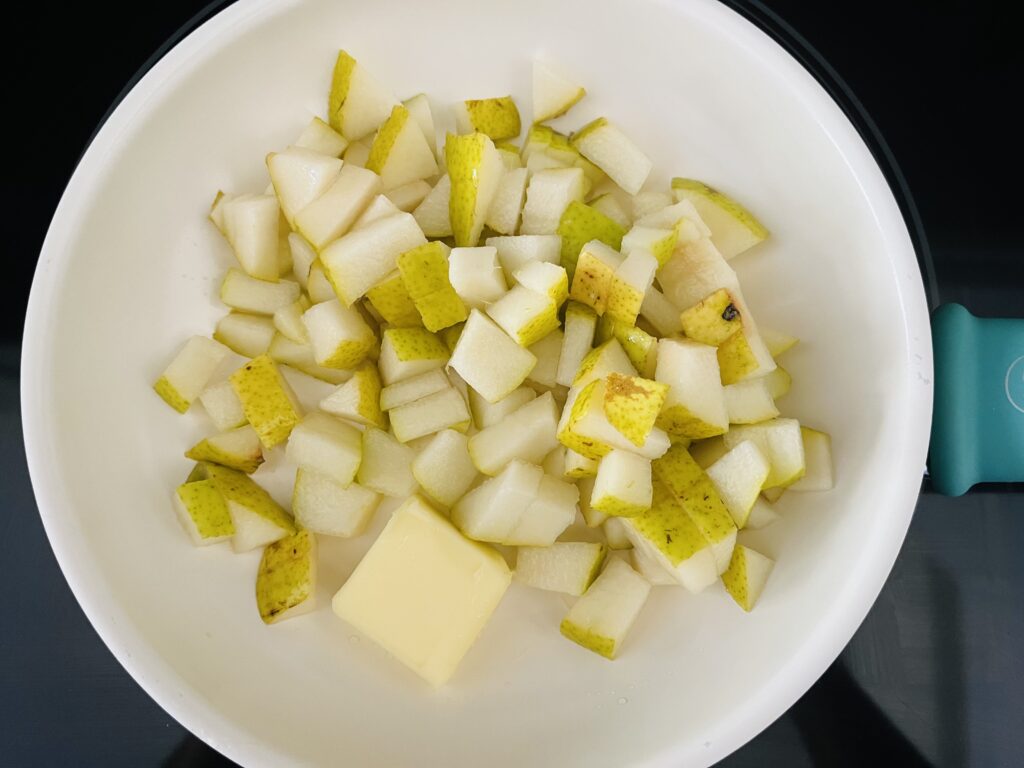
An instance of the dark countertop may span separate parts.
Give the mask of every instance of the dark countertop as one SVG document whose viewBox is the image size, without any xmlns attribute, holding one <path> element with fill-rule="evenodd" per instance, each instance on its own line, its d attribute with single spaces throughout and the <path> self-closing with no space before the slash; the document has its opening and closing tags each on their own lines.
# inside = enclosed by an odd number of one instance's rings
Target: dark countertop
<svg viewBox="0 0 1024 768">
<path fill-rule="evenodd" d="M 20 200 L 8 250 L 15 300 L 0 331 L 0 490 L 8 508 L 0 520 L 7 569 L 15 581 L 0 617 L 0 766 L 200 766 L 228 764 L 170 718 L 128 677 L 93 632 L 66 585 L 43 533 L 25 468 L 18 403 L 18 367 L 21 312 L 42 237 L 64 183 L 97 122 L 130 76 L 202 4 L 180 2 L 147 7 L 146 12 L 126 19 L 115 7 L 20 8 L 16 34 L 3 54 L 11 85 L 7 98 L 24 120 L 11 131 L 17 138 L 15 172 L 4 177 L 8 201 Z M 878 601 L 840 659 L 788 713 L 722 765 L 863 765 L 874 759 L 933 766 L 1014 766 L 1024 757 L 1024 556 L 1024 485 L 984 487 L 955 500 L 923 492 L 901 555 Z M 892 147 L 916 199 L 929 238 L 941 301 L 959 301 L 979 315 L 1024 316 L 1024 273 L 1018 229 L 1020 141 L 1007 109 L 1024 73 L 1001 3 L 842 1 L 822 5 L 780 0 L 768 4 L 821 51 L 857 94 Z M 53 63 L 70 74 L 67 83 L 54 72 Z"/>
</svg>

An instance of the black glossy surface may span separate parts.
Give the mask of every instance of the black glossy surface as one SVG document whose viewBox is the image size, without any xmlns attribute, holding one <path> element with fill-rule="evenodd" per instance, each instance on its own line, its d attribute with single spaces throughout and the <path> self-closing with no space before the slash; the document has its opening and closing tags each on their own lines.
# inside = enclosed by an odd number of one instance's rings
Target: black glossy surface
<svg viewBox="0 0 1024 768">
<path fill-rule="evenodd" d="M 7 508 L 0 518 L 5 570 L 14 580 L 0 615 L 0 766 L 201 766 L 226 764 L 159 709 L 124 672 L 95 635 L 67 588 L 43 534 L 25 470 L 19 422 L 17 376 L 21 310 L 39 245 L 63 185 L 97 122 L 136 68 L 202 4 L 179 2 L 150 6 L 128 18 L 111 6 L 56 10 L 50 6 L 21 7 L 2 55 L 7 75 L 8 141 L 15 171 L 4 173 L 5 198 L 12 206 L 7 230 L 9 319 L 0 328 L 0 492 Z M 892 757 L 904 764 L 1014 766 L 1024 758 L 1024 654 L 1024 494 L 1020 486 L 983 488 L 957 500 L 923 494 L 903 551 L 878 602 L 837 663 L 786 715 L 722 764 L 730 766 L 861 765 Z M 779 0 L 768 4 L 821 51 L 856 93 L 887 138 L 915 196 L 931 244 L 942 301 L 960 301 L 979 315 L 1024 315 L 1024 259 L 1019 241 L 1019 123 L 1009 118 L 1022 75 L 1014 28 L 997 2 L 892 3 L 863 0 L 815 4 Z"/>
</svg>

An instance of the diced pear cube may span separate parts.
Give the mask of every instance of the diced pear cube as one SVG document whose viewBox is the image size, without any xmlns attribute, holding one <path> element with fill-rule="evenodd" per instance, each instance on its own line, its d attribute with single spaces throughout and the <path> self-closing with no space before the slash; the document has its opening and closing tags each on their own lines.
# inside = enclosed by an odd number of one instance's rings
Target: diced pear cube
<svg viewBox="0 0 1024 768">
<path fill-rule="evenodd" d="M 286 440 L 302 416 L 294 394 L 272 359 L 265 354 L 248 362 L 231 375 L 230 382 L 243 407 L 247 420 L 257 432 L 265 448 L 269 449 Z"/>
<path fill-rule="evenodd" d="M 449 428 L 464 430 L 470 425 L 470 413 L 463 397 L 455 388 L 450 387 L 418 400 L 389 410 L 389 416 L 395 437 L 403 443 Z"/>
<path fill-rule="evenodd" d="M 380 408 L 384 410 L 389 410 L 415 401 L 445 389 L 451 386 L 449 379 L 442 370 L 438 368 L 398 382 L 385 387 L 381 390 L 379 398 Z"/>
<path fill-rule="evenodd" d="M 537 397 L 536 391 L 530 387 L 524 386 L 514 390 L 503 398 L 494 403 L 490 402 L 476 391 L 471 389 L 469 393 L 469 401 L 474 423 L 479 431 L 498 423 L 510 414 Z"/>
<path fill-rule="evenodd" d="M 310 413 L 293 430 L 288 442 L 286 453 L 288 460 L 299 467 L 311 469 L 329 477 L 343 487 L 347 487 L 354 479 L 361 460 L 361 434 L 356 428 L 323 413 Z"/>
<path fill-rule="evenodd" d="M 254 429 L 249 424 L 203 439 L 185 453 L 185 457 L 197 461 L 206 461 L 226 466 L 250 474 L 256 471 L 264 461 L 260 439 Z"/>
<path fill-rule="evenodd" d="M 620 248 L 626 230 L 615 221 L 595 208 L 574 199 L 563 212 L 556 231 L 561 238 L 560 262 L 570 276 L 574 274 L 579 256 L 584 246 L 591 241 L 598 240 L 616 251 Z"/>
<path fill-rule="evenodd" d="M 523 208 L 520 232 L 525 235 L 547 235 L 556 234 L 564 211 L 574 201 L 583 202 L 585 177 L 582 168 L 552 168 L 534 173 L 527 188 L 526 202 Z"/>
<path fill-rule="evenodd" d="M 582 361 L 591 350 L 598 318 L 591 308 L 577 302 L 569 302 L 566 308 L 564 332 L 556 378 L 557 383 L 566 386 L 571 386 Z"/>
<path fill-rule="evenodd" d="M 229 381 L 225 380 L 213 385 L 208 386 L 199 397 L 200 401 L 218 430 L 225 431 L 244 425 L 246 421 L 244 410 Z"/>
<path fill-rule="evenodd" d="M 232 545 L 234 552 L 243 552 L 263 546 L 297 531 L 293 518 L 269 494 L 246 474 L 223 466 L 203 462 L 196 465 L 188 481 L 210 480 L 223 498 L 228 510 L 234 530 Z"/>
<path fill-rule="evenodd" d="M 389 497 L 406 497 L 415 492 L 417 484 L 411 472 L 411 465 L 416 453 L 411 448 L 399 442 L 388 433 L 380 429 L 369 427 L 362 433 L 362 457 L 356 477 L 358 484 L 373 491 Z"/>
<path fill-rule="evenodd" d="M 684 339 L 661 339 L 658 346 L 658 358 L 655 379 L 670 386 L 658 425 L 670 433 L 684 438 L 701 439 L 725 432 L 729 425 L 723 389 L 718 368 L 718 360 L 715 348 Z"/>
<path fill-rule="evenodd" d="M 403 253 L 398 259 L 398 266 L 404 284 L 420 315 L 427 330 L 435 332 L 466 320 L 468 315 L 466 307 L 449 280 L 449 248 L 442 243 L 435 241 Z"/>
<path fill-rule="evenodd" d="M 804 476 L 787 487 L 790 491 L 823 491 L 830 490 L 834 485 L 834 475 L 830 435 L 807 427 L 801 427 L 801 432 L 804 448 L 806 470 Z"/>
<path fill-rule="evenodd" d="M 261 618 L 267 625 L 311 611 L 314 605 L 317 565 L 317 551 L 315 535 L 307 530 L 300 530 L 294 534 L 268 545 L 264 551 L 258 568 L 256 584 L 256 601 Z"/>
<path fill-rule="evenodd" d="M 697 209 L 701 217 L 711 230 L 711 239 L 726 259 L 730 259 L 755 245 L 768 237 L 768 230 L 745 208 L 735 200 L 701 182 L 691 179 L 673 178 L 672 187 L 677 199 L 690 201 Z"/>
<path fill-rule="evenodd" d="M 754 442 L 748 440 L 738 444 L 705 470 L 733 518 L 737 527 L 741 528 L 745 527 L 752 508 L 759 497 L 763 483 L 767 479 L 770 469 L 768 460 Z"/>
<path fill-rule="evenodd" d="M 570 298 L 589 306 L 599 315 L 604 314 L 614 283 L 616 270 L 623 262 L 623 257 L 617 251 L 601 242 L 594 240 L 585 244 L 579 255 L 570 292 Z"/>
<path fill-rule="evenodd" d="M 449 202 L 449 214 L 456 245 L 460 247 L 477 246 L 486 217 L 505 171 L 503 162 L 491 139 L 481 132 L 458 136 L 449 133 L 445 146 L 445 159 L 451 186 Z"/>
<path fill-rule="evenodd" d="M 363 363 L 348 382 L 343 384 L 320 402 L 320 409 L 335 416 L 363 425 L 385 428 L 386 422 L 380 406 L 382 388 L 379 374 L 375 365 L 371 363 Z"/>
<path fill-rule="evenodd" d="M 279 275 L 277 257 L 280 221 L 280 211 L 276 197 L 270 195 L 241 195 L 222 199 L 217 212 L 221 230 L 230 244 L 240 265 L 245 272 L 255 278 L 276 281 Z"/>
<path fill-rule="evenodd" d="M 449 271 L 448 276 L 455 291 L 469 309 L 482 309 L 501 298 L 507 290 L 505 278 L 497 262 L 497 251 L 492 245 L 468 248 L 454 248 L 449 257 Z"/>
<path fill-rule="evenodd" d="M 774 566 L 773 560 L 743 545 L 738 545 L 735 549 L 728 569 L 721 576 L 726 589 L 740 607 L 749 612 L 757 602 Z"/>
<path fill-rule="evenodd" d="M 446 508 L 450 508 L 466 494 L 477 477 L 478 472 L 470 456 L 467 436 L 454 430 L 447 429 L 436 433 L 430 441 L 416 456 L 412 463 L 413 476 L 428 496 L 439 504 Z"/>
<path fill-rule="evenodd" d="M 615 125 L 604 118 L 599 118 L 580 129 L 571 138 L 572 145 L 586 158 L 603 171 L 619 186 L 628 193 L 634 195 L 638 193 L 652 170 L 652 163 L 634 143 Z"/>
<path fill-rule="evenodd" d="M 610 517 L 601 525 L 609 548 L 613 550 L 623 550 L 632 549 L 633 545 L 626 533 L 623 522 L 617 517 Z"/>
<path fill-rule="evenodd" d="M 640 309 L 640 313 L 654 328 L 661 336 L 672 336 L 681 332 L 682 328 L 679 309 L 667 299 L 664 294 L 652 286 L 647 291 Z"/>
<path fill-rule="evenodd" d="M 183 484 L 176 489 L 174 500 L 180 522 L 197 546 L 210 545 L 230 539 L 235 532 L 226 502 L 214 482 L 207 480 L 198 480 Z"/>
<path fill-rule="evenodd" d="M 523 347 L 530 347 L 559 327 L 558 306 L 549 296 L 532 290 L 522 285 L 516 285 L 506 294 L 485 309 L 487 314 L 513 339 Z"/>
<path fill-rule="evenodd" d="M 327 155 L 304 148 L 292 146 L 281 152 L 268 154 L 266 161 L 268 171 L 283 214 L 290 225 L 294 225 L 296 215 L 318 198 L 331 186 L 341 171 L 344 163 L 338 157 Z"/>
<path fill-rule="evenodd" d="M 725 448 L 731 449 L 745 440 L 751 440 L 760 449 L 771 465 L 771 470 L 763 485 L 764 489 L 791 485 L 805 475 L 806 465 L 803 438 L 798 420 L 780 418 L 753 425 L 736 425 L 723 436 Z"/>
<path fill-rule="evenodd" d="M 276 334 L 267 352 L 268 356 L 278 364 L 286 365 L 322 381 L 334 384 L 342 384 L 352 376 L 352 372 L 347 370 L 325 368 L 316 364 L 311 344 L 299 344 L 280 334 Z"/>
<path fill-rule="evenodd" d="M 564 636 L 583 647 L 609 659 L 614 659 L 619 653 L 626 636 L 633 625 L 649 594 L 652 585 L 622 560 L 612 559 L 583 596 L 575 603 L 561 623 L 560 630 Z"/>
<path fill-rule="evenodd" d="M 492 230 L 504 235 L 514 235 L 518 227 L 521 214 L 525 199 L 529 171 L 525 168 L 517 168 L 506 171 L 500 182 L 487 214 L 486 221 L 486 226 Z"/>
<path fill-rule="evenodd" d="M 285 280 L 270 282 L 251 277 L 240 270 L 232 268 L 228 270 L 220 289 L 220 298 L 228 306 L 239 311 L 271 316 L 279 309 L 287 306 L 298 300 L 301 290 L 298 283 Z"/>
<path fill-rule="evenodd" d="M 319 117 L 314 117 L 294 143 L 294 146 L 308 149 L 328 156 L 340 157 L 348 146 L 348 141 Z"/>
<path fill-rule="evenodd" d="M 604 311 L 620 322 L 634 324 L 639 313 L 646 293 L 651 286 L 658 267 L 658 260 L 648 251 L 640 249 L 631 250 L 615 271 L 608 290 Z"/>
<path fill-rule="evenodd" d="M 515 236 L 500 236 L 487 238 L 486 245 L 496 249 L 497 257 L 508 283 L 514 283 L 514 275 L 524 266 L 535 261 L 540 261 L 555 264 L 560 262 L 561 238 L 556 234 L 540 235 L 524 235 Z"/>
<path fill-rule="evenodd" d="M 367 299 L 374 308 L 388 324 L 398 327 L 415 327 L 424 325 L 422 319 L 400 273 L 397 270 L 367 292 Z"/>
<path fill-rule="evenodd" d="M 578 512 L 579 490 L 574 484 L 546 475 L 542 475 L 536 496 L 522 513 L 509 535 L 501 543 L 513 546 L 550 546 L 575 520 Z"/>
<path fill-rule="evenodd" d="M 450 178 L 446 172 L 437 182 L 431 191 L 413 211 L 413 215 L 425 235 L 431 238 L 450 237 L 452 233 L 449 210 L 451 187 Z"/>
<path fill-rule="evenodd" d="M 388 116 L 397 101 L 391 93 L 377 82 L 367 70 L 342 49 L 338 55 L 333 73 L 328 102 L 327 116 L 330 126 L 352 142 L 366 137 L 380 126 Z"/>
<path fill-rule="evenodd" d="M 540 467 L 519 461 L 511 461 L 499 475 L 486 481 L 463 496 L 452 508 L 452 522 L 467 536 L 480 541 L 501 542 L 509 537 L 527 508 L 535 499 L 544 474 Z"/>
<path fill-rule="evenodd" d="M 375 136 L 365 168 L 380 175 L 382 189 L 390 190 L 408 183 L 425 179 L 435 175 L 438 170 L 434 152 L 422 130 L 405 106 L 396 105 Z"/>
<path fill-rule="evenodd" d="M 549 392 L 527 403 L 494 425 L 485 428 L 469 438 L 469 452 L 476 467 L 486 475 L 496 475 L 511 461 L 516 459 L 538 465 L 548 453 L 559 445 L 555 434 L 558 421 L 558 412 L 552 396 Z"/>
<path fill-rule="evenodd" d="M 600 460 L 590 502 L 593 508 L 612 516 L 633 516 L 650 508 L 652 501 L 651 461 L 623 450 L 612 450 Z"/>
<path fill-rule="evenodd" d="M 205 337 L 193 336 L 185 344 L 155 383 L 153 388 L 159 396 L 172 407 L 181 413 L 186 412 L 192 401 L 198 397 L 228 354 L 228 350 L 218 342 Z"/>
<path fill-rule="evenodd" d="M 460 133 L 471 133 L 476 131 L 486 135 L 495 141 L 517 137 L 521 131 L 521 122 L 518 110 L 511 96 L 468 100 L 456 104 L 455 109 L 456 122 Z"/>
<path fill-rule="evenodd" d="M 593 542 L 557 542 L 549 547 L 522 547 L 518 550 L 516 568 L 513 578 L 517 581 L 531 587 L 578 596 L 583 594 L 597 577 L 605 558 L 607 550 L 604 544 Z"/>
<path fill-rule="evenodd" d="M 376 337 L 359 312 L 335 299 L 314 305 L 303 314 L 302 318 L 308 332 L 317 365 L 330 368 L 353 368 L 365 359 L 376 343 Z"/>
<path fill-rule="evenodd" d="M 585 89 L 552 69 L 546 64 L 538 60 L 533 61 L 533 122 L 538 123 L 553 119 L 564 114 L 586 94 Z"/>
<path fill-rule="evenodd" d="M 453 369 L 474 389 L 490 402 L 497 402 L 519 386 L 536 364 L 536 358 L 510 338 L 505 332 L 479 311 L 472 310 L 449 362 L 449 366 Z"/>
<path fill-rule="evenodd" d="M 389 385 L 443 367 L 449 356 L 448 349 L 437 336 L 422 328 L 390 328 L 384 331 L 378 364 L 383 383 Z"/>
<path fill-rule="evenodd" d="M 317 251 L 347 232 L 381 189 L 381 179 L 372 171 L 352 165 L 345 165 L 332 183 L 321 196 L 299 211 L 295 217 L 295 228 Z"/>
<path fill-rule="evenodd" d="M 292 506 L 297 522 L 305 528 L 316 533 L 344 538 L 356 537 L 365 530 L 379 504 L 380 495 L 356 483 L 343 487 L 329 477 L 313 470 L 300 468 L 297 470 L 292 500 Z"/>
</svg>

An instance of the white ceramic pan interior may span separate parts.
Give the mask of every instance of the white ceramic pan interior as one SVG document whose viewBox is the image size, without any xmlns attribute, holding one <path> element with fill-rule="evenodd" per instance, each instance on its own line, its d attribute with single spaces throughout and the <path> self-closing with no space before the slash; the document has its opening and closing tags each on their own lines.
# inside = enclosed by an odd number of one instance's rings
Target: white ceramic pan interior
<svg viewBox="0 0 1024 768">
<path fill-rule="evenodd" d="M 912 514 L 925 458 L 931 402 L 931 353 L 925 301 L 912 246 L 892 194 L 856 131 L 813 78 L 764 34 L 715 1 L 522 0 L 512 6 L 475 0 L 346 2 L 242 1 L 205 24 L 157 64 L 130 93 L 95 138 L 63 196 L 40 259 L 25 332 L 23 391 L 26 444 L 39 507 L 58 559 L 83 608 L 116 657 L 170 714 L 229 757 L 247 765 L 705 765 L 753 737 L 794 702 L 836 657 L 865 615 L 892 566 Z M 263 155 L 291 142 L 311 115 L 322 112 L 337 48 L 345 47 L 402 97 L 426 90 L 440 109 L 457 99 L 514 93 L 528 115 L 531 58 L 541 53 L 582 79 L 590 93 L 571 115 L 570 126 L 607 113 L 653 158 L 659 172 L 701 178 L 736 194 L 770 226 L 771 240 L 733 261 L 758 322 L 802 337 L 786 362 L 795 383 L 784 410 L 833 434 L 838 483 L 830 494 L 789 494 L 779 503 L 785 519 L 751 539 L 779 562 L 758 608 L 746 616 L 717 585 L 696 596 L 677 589 L 656 588 L 618 661 L 609 662 L 566 641 L 556 630 L 567 605 L 558 595 L 513 587 L 448 687 L 437 694 L 336 618 L 326 606 L 368 542 L 325 543 L 319 612 L 268 629 L 257 616 L 252 595 L 258 552 L 234 557 L 226 548 L 193 549 L 174 518 L 168 495 L 189 470 L 181 452 L 210 428 L 201 415 L 176 416 L 149 387 L 186 335 L 209 332 L 219 314 L 217 280 L 232 258 L 205 215 L 214 190 L 259 191 L 266 185 Z M 287 502 L 285 477 L 270 486 Z"/>
</svg>

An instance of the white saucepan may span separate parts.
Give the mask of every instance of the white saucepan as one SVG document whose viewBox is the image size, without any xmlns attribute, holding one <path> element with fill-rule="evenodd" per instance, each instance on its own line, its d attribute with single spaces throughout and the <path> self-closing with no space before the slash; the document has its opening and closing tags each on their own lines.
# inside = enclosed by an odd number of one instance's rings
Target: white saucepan
<svg viewBox="0 0 1024 768">
<path fill-rule="evenodd" d="M 769 37 L 731 10 L 711 0 L 522 0 L 512 5 L 469 1 L 242 0 L 203 25 L 158 62 L 111 115 L 83 157 L 59 205 L 39 261 L 25 329 L 23 399 L 27 452 L 39 508 L 58 560 L 83 609 L 116 657 L 159 704 L 202 739 L 243 765 L 666 766 L 710 764 L 749 740 L 788 708 L 838 656 L 874 601 L 897 555 L 913 511 L 925 463 L 932 399 L 931 335 L 921 278 L 906 225 L 883 175 L 856 130 L 815 79 Z M 257 554 L 191 547 L 172 512 L 168 496 L 189 470 L 181 452 L 208 428 L 195 416 L 176 417 L 149 387 L 186 335 L 209 332 L 219 314 L 215 283 L 231 257 L 205 215 L 215 189 L 262 190 L 262 156 L 291 142 L 312 114 L 323 114 L 334 55 L 345 47 L 402 96 L 426 90 L 436 104 L 510 92 L 528 106 L 531 59 L 541 53 L 582 78 L 590 93 L 571 115 L 574 125 L 607 113 L 645 150 L 662 172 L 700 178 L 735 193 L 772 229 L 772 239 L 733 261 L 757 320 L 803 339 L 786 361 L 795 381 L 785 411 L 832 434 L 838 483 L 828 494 L 788 494 L 779 504 L 785 518 L 753 539 L 778 563 L 760 604 L 747 616 L 716 586 L 698 595 L 656 588 L 618 660 L 611 663 L 564 640 L 556 629 L 567 604 L 559 597 L 514 585 L 448 687 L 435 693 L 336 618 L 325 605 L 367 546 L 365 540 L 325 544 L 319 599 L 326 609 L 274 627 L 263 627 L 252 601 Z M 285 494 L 286 477 L 270 488 Z"/>
</svg>

